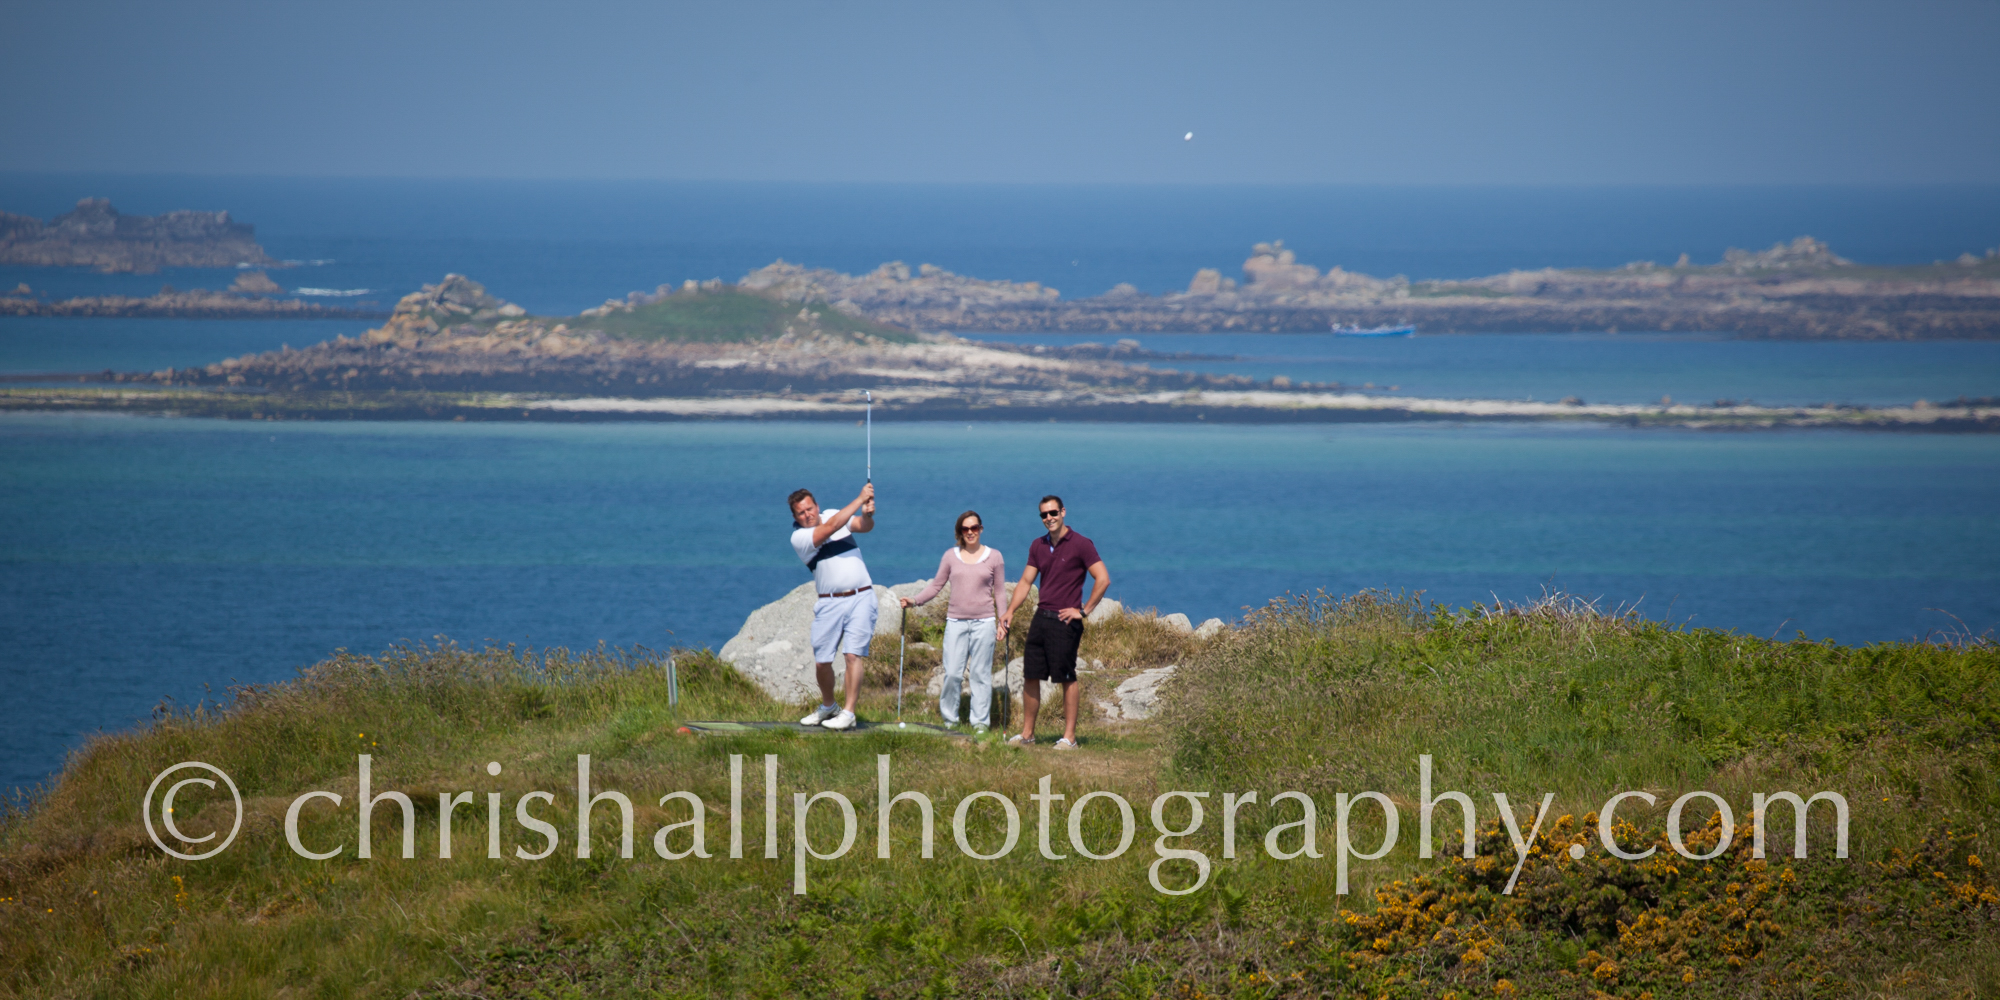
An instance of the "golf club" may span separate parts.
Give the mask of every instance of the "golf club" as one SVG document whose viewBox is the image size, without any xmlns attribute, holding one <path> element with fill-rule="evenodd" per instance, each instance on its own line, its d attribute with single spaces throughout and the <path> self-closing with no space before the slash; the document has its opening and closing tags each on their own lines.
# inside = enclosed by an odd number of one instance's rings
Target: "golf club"
<svg viewBox="0 0 2000 1000">
<path fill-rule="evenodd" d="M 1011 729 L 1012 725 L 1011 645 L 1014 637 L 1010 634 L 1001 651 L 1003 666 L 1003 686 L 1000 692 L 1000 728 L 1003 733 Z"/>
<path fill-rule="evenodd" d="M 866 482 L 872 485 L 872 392 L 863 390 L 866 403 L 865 414 L 866 458 Z"/>
</svg>

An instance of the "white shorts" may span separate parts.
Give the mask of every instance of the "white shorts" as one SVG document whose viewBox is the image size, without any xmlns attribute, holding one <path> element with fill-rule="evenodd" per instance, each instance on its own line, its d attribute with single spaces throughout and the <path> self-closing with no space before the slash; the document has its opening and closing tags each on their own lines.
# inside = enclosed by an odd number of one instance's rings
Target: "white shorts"
<svg viewBox="0 0 2000 1000">
<path fill-rule="evenodd" d="M 810 633 L 815 663 L 832 663 L 840 652 L 864 656 L 868 654 L 878 614 L 877 594 L 872 589 L 845 597 L 817 599 Z"/>
</svg>

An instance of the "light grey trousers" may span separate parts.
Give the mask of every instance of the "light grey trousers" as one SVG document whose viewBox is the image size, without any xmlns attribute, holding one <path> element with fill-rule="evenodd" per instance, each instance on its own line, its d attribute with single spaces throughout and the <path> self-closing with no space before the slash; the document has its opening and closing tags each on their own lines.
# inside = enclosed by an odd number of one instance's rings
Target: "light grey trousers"
<svg viewBox="0 0 2000 1000">
<path fill-rule="evenodd" d="M 992 660 L 995 643 L 996 619 L 990 617 L 978 619 L 947 619 L 942 652 L 944 676 L 939 712 L 948 723 L 958 723 L 962 679 L 969 671 L 971 683 L 971 723 L 983 726 L 989 725 L 992 690 Z"/>
</svg>

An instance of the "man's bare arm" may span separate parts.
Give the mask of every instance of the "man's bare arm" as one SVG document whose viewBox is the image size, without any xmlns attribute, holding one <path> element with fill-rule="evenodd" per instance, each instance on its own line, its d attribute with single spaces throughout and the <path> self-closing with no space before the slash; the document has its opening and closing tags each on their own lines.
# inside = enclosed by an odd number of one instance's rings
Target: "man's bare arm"
<svg viewBox="0 0 2000 1000">
<path fill-rule="evenodd" d="M 1088 567 L 1087 571 L 1094 581 L 1092 592 L 1081 608 L 1065 608 L 1057 609 L 1058 617 L 1067 622 L 1080 621 L 1100 602 L 1110 582 L 1108 571 L 1101 560 Z"/>
<path fill-rule="evenodd" d="M 1090 596 L 1081 609 L 1086 616 L 1092 612 L 1102 600 L 1109 587 L 1110 577 L 1104 562 L 1100 560 L 1088 567 L 1087 571 L 1093 579 L 1094 585 Z"/>
<path fill-rule="evenodd" d="M 822 545 L 865 504 L 871 506 L 874 494 L 872 484 L 868 484 L 853 501 L 830 516 L 822 518 L 822 523 L 815 528 L 812 540 L 815 547 Z M 872 528 L 872 518 L 867 518 L 864 514 L 864 522 L 869 526 L 863 527 L 858 522 L 854 532 L 864 532 Z"/>
<path fill-rule="evenodd" d="M 823 517 L 821 523 L 815 527 L 812 539 L 813 545 L 817 547 L 825 544 L 827 540 L 847 522 L 853 512 L 848 508 L 842 508 L 831 515 Z"/>
<path fill-rule="evenodd" d="M 1010 621 L 1016 612 L 1025 602 L 1028 592 L 1038 574 L 1038 569 L 1031 565 L 1024 569 L 1022 576 L 1016 584 L 1007 609 L 1006 620 Z"/>
</svg>

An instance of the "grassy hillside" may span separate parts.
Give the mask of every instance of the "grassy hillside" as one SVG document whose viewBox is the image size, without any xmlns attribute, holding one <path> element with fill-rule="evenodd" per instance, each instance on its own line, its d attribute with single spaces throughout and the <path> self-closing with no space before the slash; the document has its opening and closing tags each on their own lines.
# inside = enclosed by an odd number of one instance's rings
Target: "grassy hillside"
<svg viewBox="0 0 2000 1000">
<path fill-rule="evenodd" d="M 1979 997 L 2000 991 L 2000 897 L 1987 874 L 2000 795 L 2000 652 L 1990 645 L 1845 647 L 1673 629 L 1560 604 L 1457 615 L 1369 596 L 1279 603 L 1208 644 L 1175 637 L 1143 617 L 1091 632 L 1084 650 L 1112 675 L 1166 657 L 1182 663 L 1165 718 L 1137 725 L 1086 724 L 1079 752 L 907 735 L 694 737 L 675 733 L 682 719 L 792 717 L 707 654 L 681 655 L 682 703 L 671 708 L 657 657 L 445 647 L 332 658 L 291 684 L 245 692 L 232 708 L 163 720 L 144 732 L 102 738 L 72 759 L 59 784 L 0 829 L 0 996 L 409 997 L 732 996 Z M 242 788 L 247 813 L 236 843 L 208 862 L 169 860 L 146 840 L 138 801 L 155 772 L 186 759 L 217 764 Z M 1712 789 L 1737 807 L 1736 844 L 1711 862 L 1611 860 L 1594 839 L 1596 804 L 1627 788 L 1656 792 L 1659 805 L 1623 804 L 1621 844 L 1658 843 L 1668 803 L 1683 790 Z M 1839 789 L 1854 806 L 1851 858 L 1834 860 L 1824 818 L 1816 818 L 1809 859 L 1748 858 L 1749 791 Z M 1165 896 L 1147 884 L 1157 836 L 1146 806 L 1166 789 L 1210 790 L 1201 832 L 1177 843 L 1213 858 L 1213 877 L 1193 895 Z M 1471 792 L 1482 811 L 1477 861 L 1417 857 L 1417 755 L 1435 756 L 1434 788 Z M 808 894 L 792 894 L 791 792 L 843 791 L 861 814 L 853 850 L 839 860 L 807 861 Z M 1338 895 L 1332 826 L 1339 792 L 1386 791 L 1402 813 L 1399 842 L 1384 860 L 1353 862 L 1349 895 Z M 1263 838 L 1299 806 L 1240 811 L 1237 860 L 1221 858 L 1222 792 L 1311 792 L 1325 858 L 1270 859 Z M 1087 861 L 1068 848 L 1062 809 L 1098 788 L 1122 793 L 1137 812 L 1133 847 L 1114 861 Z M 954 844 L 950 814 L 961 797 L 985 788 L 1007 794 L 1022 815 L 1019 845 L 1001 861 L 972 860 Z M 936 858 L 920 859 L 914 810 L 898 806 L 889 861 L 875 857 L 875 755 L 891 755 L 894 788 L 925 790 L 937 804 Z M 353 798 L 359 753 L 371 755 L 373 787 L 405 790 L 417 805 L 416 858 L 402 859 L 399 808 L 376 808 L 372 860 L 357 859 Z M 617 808 L 596 808 L 591 859 L 575 857 L 577 753 L 591 754 L 594 787 L 624 791 L 635 801 L 634 859 L 619 859 Z M 502 815 L 506 859 L 487 858 L 484 795 L 500 791 L 508 809 L 530 789 L 554 793 L 535 809 L 561 839 L 552 857 L 520 861 L 544 839 Z M 659 795 L 693 790 L 707 803 L 706 859 L 661 860 L 652 833 L 688 812 Z M 1508 793 L 1527 828 L 1543 792 L 1556 798 L 1513 895 L 1501 894 L 1515 858 L 1490 793 Z M 232 817 L 228 799 L 189 785 L 176 801 L 179 829 L 196 837 Z M 307 861 L 286 848 L 285 814 L 295 795 L 315 788 L 348 796 L 301 809 L 301 841 L 346 850 L 332 861 Z M 779 755 L 781 857 L 765 860 L 761 761 Z M 744 754 L 744 859 L 727 857 L 730 755 Z M 1037 854 L 1035 789 L 1045 774 L 1059 794 L 1053 862 Z M 987 799 L 972 808 L 969 841 L 983 853 L 998 846 L 1000 807 Z M 456 814 L 451 860 L 438 859 L 440 791 L 475 794 Z M 1080 829 L 1097 852 L 1118 840 L 1117 812 L 1098 801 Z M 839 813 L 824 803 L 809 812 L 811 842 L 824 853 L 841 840 Z M 1355 808 L 1353 840 L 1372 849 L 1383 832 L 1374 803 Z M 1704 806 L 1684 817 L 1692 850 L 1723 835 Z M 870 686 L 863 716 L 893 717 L 894 687 Z M 1191 883 L 1195 865 L 1178 859 L 1160 869 L 1169 887 Z M 1455 809 L 1444 808 L 1433 841 L 1456 845 Z"/>
<path fill-rule="evenodd" d="M 1163 722 L 1171 763 L 1184 773 L 1244 784 L 1311 789 L 1322 801 L 1340 790 L 1382 788 L 1399 793 L 1407 836 L 1419 796 L 1411 762 L 1428 753 L 1438 762 L 1432 788 L 1471 791 L 1482 813 L 1478 859 L 1410 868 L 1410 877 L 1374 887 L 1374 911 L 1345 916 L 1330 965 L 1368 993 L 1401 984 L 1413 995 L 1479 994 L 1681 996 L 2000 996 L 2000 896 L 1985 869 L 2000 836 L 2000 651 L 1989 642 L 1849 648 L 1826 642 L 1781 642 L 1599 614 L 1574 602 L 1461 614 L 1366 595 L 1343 602 L 1301 600 L 1269 606 L 1239 638 L 1195 662 Z M 1751 795 L 1838 790 L 1854 807 L 1849 860 L 1836 860 L 1830 823 L 1812 826 L 1808 861 L 1793 861 L 1790 810 L 1777 810 L 1767 859 L 1752 859 Z M 1540 795 L 1554 792 L 1553 825 L 1511 897 L 1500 896 L 1515 857 L 1489 793 L 1509 792 L 1527 828 Z M 1662 835 L 1672 799 L 1700 788 L 1733 803 L 1734 830 L 1701 800 L 1683 819 L 1689 850 L 1704 855 L 1727 835 L 1734 843 L 1712 862 L 1679 858 Z M 1626 800 L 1617 816 L 1627 850 L 1658 849 L 1646 863 L 1615 861 L 1598 845 L 1596 808 L 1623 789 L 1654 792 L 1656 806 Z M 1457 808 L 1445 806 L 1439 828 L 1456 832 Z M 1379 823 L 1358 839 L 1374 845 Z"/>
<path fill-rule="evenodd" d="M 719 289 L 680 292 L 654 304 L 634 306 L 630 311 L 616 310 L 601 316 L 585 316 L 565 320 L 576 330 L 600 330 L 618 336 L 647 341 L 736 342 L 775 339 L 790 330 L 797 336 L 818 335 L 854 339 L 872 338 L 899 343 L 915 340 L 908 332 L 836 311 L 823 303 L 806 306 L 793 302 L 782 302 L 726 286 Z"/>
</svg>

